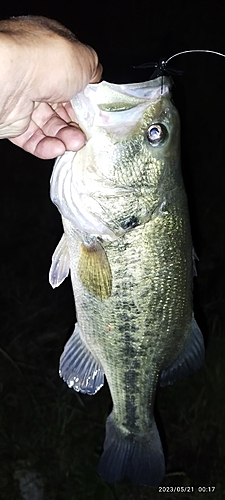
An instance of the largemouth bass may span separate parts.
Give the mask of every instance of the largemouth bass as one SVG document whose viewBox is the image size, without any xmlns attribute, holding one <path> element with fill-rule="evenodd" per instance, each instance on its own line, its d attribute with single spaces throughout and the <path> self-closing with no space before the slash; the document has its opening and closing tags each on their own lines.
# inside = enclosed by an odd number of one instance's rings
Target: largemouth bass
<svg viewBox="0 0 225 500">
<path fill-rule="evenodd" d="M 77 321 L 74 332 L 66 345 L 60 361 L 60 374 L 70 387 L 83 393 L 94 394 L 103 386 L 105 374 L 112 395 L 113 409 L 107 420 L 104 450 L 100 460 L 99 473 L 106 482 L 116 482 L 127 476 L 134 482 L 155 487 L 161 483 L 165 472 L 164 455 L 154 416 L 154 402 L 157 384 L 168 385 L 192 373 L 202 365 L 204 356 L 203 338 L 192 312 L 193 252 L 186 196 L 180 168 L 179 115 L 170 98 L 170 78 L 159 78 L 144 83 L 116 85 L 105 82 L 90 85 L 72 101 L 79 125 L 86 134 L 87 144 L 77 153 L 68 152 L 56 161 L 51 181 L 51 197 L 62 215 L 64 234 L 53 256 L 49 279 L 53 287 L 60 285 L 70 271 L 76 307 Z"/>
</svg>

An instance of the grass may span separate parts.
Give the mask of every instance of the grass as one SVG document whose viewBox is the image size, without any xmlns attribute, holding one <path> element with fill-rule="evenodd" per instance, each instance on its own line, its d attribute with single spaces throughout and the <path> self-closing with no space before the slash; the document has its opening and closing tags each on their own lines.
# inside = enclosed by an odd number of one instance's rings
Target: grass
<svg viewBox="0 0 225 500">
<path fill-rule="evenodd" d="M 28 473 L 32 474 L 43 493 L 43 500 L 143 500 L 200 498 L 221 500 L 225 496 L 224 424 L 225 416 L 224 393 L 225 378 L 224 361 L 225 354 L 224 325 L 224 264 L 221 247 L 218 251 L 219 260 L 204 252 L 199 265 L 199 275 L 196 296 L 197 311 L 206 340 L 206 360 L 203 368 L 194 376 L 171 387 L 160 389 L 157 396 L 157 417 L 163 440 L 167 463 L 167 472 L 163 485 L 168 488 L 176 485 L 194 487 L 195 491 L 190 493 L 159 492 L 151 489 L 134 485 L 127 481 L 111 486 L 104 483 L 97 475 L 96 469 L 104 437 L 105 420 L 111 406 L 109 391 L 105 386 L 95 397 L 81 396 L 68 389 L 58 376 L 58 360 L 65 342 L 72 330 L 74 322 L 74 306 L 69 279 L 58 289 L 53 291 L 48 284 L 48 271 L 52 254 L 61 233 L 60 220 L 55 209 L 49 201 L 48 188 L 51 165 L 44 165 L 31 158 L 32 166 L 28 165 L 26 155 L 16 149 L 16 167 L 13 160 L 14 146 L 6 145 L 5 150 L 3 183 L 11 188 L 3 190 L 1 199 L 2 207 L 1 284 L 0 292 L 1 308 L 0 379 L 0 456 L 1 460 L 0 477 L 0 500 L 21 500 L 20 483 Z M 196 489 L 200 486 L 216 486 L 216 492 L 200 494 Z"/>
</svg>

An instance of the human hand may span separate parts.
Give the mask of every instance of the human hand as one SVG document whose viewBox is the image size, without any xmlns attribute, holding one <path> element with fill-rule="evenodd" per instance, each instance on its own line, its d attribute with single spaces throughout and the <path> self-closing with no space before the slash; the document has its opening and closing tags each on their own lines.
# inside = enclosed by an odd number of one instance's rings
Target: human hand
<svg viewBox="0 0 225 500">
<path fill-rule="evenodd" d="M 96 54 L 93 49 L 80 43 L 73 34 L 58 22 L 42 17 L 29 16 L 0 21 L 0 83 L 1 92 L 0 103 L 0 138 L 7 138 L 25 150 L 43 159 L 52 158 L 62 154 L 67 150 L 77 151 L 85 144 L 85 137 L 76 123 L 76 119 L 69 100 L 89 83 L 98 82 L 101 76 L 102 69 Z"/>
</svg>

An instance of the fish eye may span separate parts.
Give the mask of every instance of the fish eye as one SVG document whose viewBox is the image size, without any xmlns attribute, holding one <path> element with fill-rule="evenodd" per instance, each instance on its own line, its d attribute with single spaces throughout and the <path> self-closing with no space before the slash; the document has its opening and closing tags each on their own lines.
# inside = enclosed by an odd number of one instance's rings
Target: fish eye
<svg viewBox="0 0 225 500">
<path fill-rule="evenodd" d="M 166 140 L 168 136 L 168 132 L 166 127 L 162 124 L 158 123 L 155 123 L 150 125 L 147 131 L 147 138 L 151 145 L 154 146 L 163 145 Z"/>
</svg>

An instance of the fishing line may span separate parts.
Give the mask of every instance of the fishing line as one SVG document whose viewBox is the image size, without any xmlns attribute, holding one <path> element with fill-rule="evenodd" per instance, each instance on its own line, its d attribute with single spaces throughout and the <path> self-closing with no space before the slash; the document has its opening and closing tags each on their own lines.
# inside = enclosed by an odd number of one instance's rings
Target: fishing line
<svg viewBox="0 0 225 500">
<path fill-rule="evenodd" d="M 183 54 L 190 53 L 196 53 L 194 52 L 201 53 L 209 53 L 217 55 L 224 57 L 225 57 L 225 55 L 219 52 L 211 50 L 203 49 L 189 49 L 191 50 L 183 51 L 179 52 L 169 57 L 166 61 L 162 60 L 162 63 L 166 66 L 169 61 L 178 56 Z"/>
<path fill-rule="evenodd" d="M 176 75 L 180 76 L 183 75 L 183 71 L 175 69 L 176 68 L 167 67 L 168 63 L 173 59 L 178 56 L 190 53 L 208 53 L 220 56 L 225 58 L 225 54 L 216 51 L 204 49 L 189 49 L 191 50 L 187 50 L 176 53 L 171 56 L 165 60 L 163 58 L 158 61 L 160 62 L 154 62 L 144 63 L 137 66 L 132 66 L 136 69 L 144 69 L 152 67 L 156 68 L 150 78 L 151 79 L 158 78 L 156 77 L 162 76 L 162 78 L 161 93 L 162 93 L 163 87 L 163 77 L 166 75 L 170 76 L 172 75 Z"/>
</svg>

